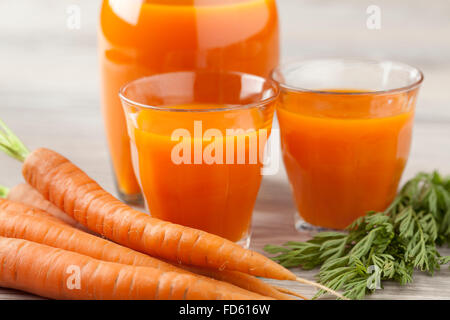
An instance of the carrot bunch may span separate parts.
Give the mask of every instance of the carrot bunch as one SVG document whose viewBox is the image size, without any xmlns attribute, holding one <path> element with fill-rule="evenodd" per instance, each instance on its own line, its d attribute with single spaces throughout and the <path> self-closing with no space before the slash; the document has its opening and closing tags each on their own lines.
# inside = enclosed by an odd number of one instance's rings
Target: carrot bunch
<svg viewBox="0 0 450 320">
<path fill-rule="evenodd" d="M 85 173 L 62 155 L 45 148 L 40 148 L 30 153 L 20 140 L 0 121 L 0 149 L 23 163 L 22 172 L 27 183 L 15 187 L 6 195 L 7 190 L 2 190 L 9 200 L 0 200 L 0 286 L 15 288 L 52 298 L 77 299 L 289 299 L 287 295 L 254 276 L 285 280 L 293 280 L 313 285 L 342 298 L 340 294 L 318 284 L 297 277 L 289 271 L 261 254 L 245 249 L 230 241 L 209 233 L 156 219 L 121 202 L 107 192 Z M 66 288 L 63 284 L 70 266 L 77 266 L 80 271 L 80 288 L 75 290 Z M 111 241 L 93 235 L 97 234 Z M 79 229 L 89 230 L 92 234 Z"/>
</svg>

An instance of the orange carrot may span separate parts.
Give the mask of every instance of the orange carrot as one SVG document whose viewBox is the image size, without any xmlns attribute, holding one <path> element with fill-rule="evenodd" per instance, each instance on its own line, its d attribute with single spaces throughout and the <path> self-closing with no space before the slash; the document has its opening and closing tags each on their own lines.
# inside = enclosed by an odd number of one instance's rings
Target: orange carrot
<svg viewBox="0 0 450 320">
<path fill-rule="evenodd" d="M 14 201 L 23 203 L 42 210 L 48 213 L 70 225 L 80 229 L 87 230 L 86 228 L 46 199 L 35 189 L 26 183 L 22 183 L 17 185 L 10 189 L 6 196 L 7 199 Z"/>
<path fill-rule="evenodd" d="M 55 247 L 89 256 L 96 259 L 130 265 L 143 266 L 147 266 L 167 271 L 181 271 L 183 270 L 160 260 L 122 246 L 107 240 L 82 231 L 72 227 L 57 219 L 41 210 L 33 208 L 27 205 L 8 200 L 0 199 L 0 236 L 11 238 L 19 238 Z"/>
<path fill-rule="evenodd" d="M 20 210 L 21 215 L 32 216 L 36 216 L 36 215 L 47 220 L 51 221 L 55 223 L 67 225 L 65 222 L 44 211 L 35 208 L 31 206 L 30 206 L 17 202 L 0 198 L 0 210 L 5 210 L 10 211 L 10 209 L 10 205 L 13 205 L 14 209 L 11 210 L 12 211 L 16 211 Z"/>
<path fill-rule="evenodd" d="M 187 270 L 191 272 L 218 280 L 230 283 L 234 285 L 247 290 L 253 292 L 280 300 L 292 300 L 292 295 L 307 301 L 307 298 L 296 292 L 283 288 L 274 287 L 263 281 L 251 275 L 235 271 L 220 271 L 211 269 L 179 265 L 179 267 Z"/>
<path fill-rule="evenodd" d="M 285 280 L 293 280 L 325 290 L 340 298 L 345 299 L 342 295 L 322 285 L 296 276 L 291 272 L 268 258 L 251 250 L 247 250 L 228 240 L 202 231 L 153 218 L 124 204 L 103 189 L 80 169 L 63 156 L 51 150 L 44 148 L 37 149 L 31 153 L 6 125 L 0 119 L 0 149 L 9 155 L 23 162 L 22 171 L 25 180 L 42 194 L 48 200 L 91 230 L 116 242 L 141 252 L 170 261 L 194 266 L 207 267 L 220 270 L 230 270 L 239 271 L 257 276 Z"/>
<path fill-rule="evenodd" d="M 0 199 L 0 236 L 11 238 L 19 238 L 78 253 L 100 260 L 130 265 L 156 268 L 162 271 L 166 271 L 192 274 L 193 273 L 230 283 L 240 288 L 276 299 L 293 299 L 287 295 L 283 294 L 266 283 L 252 276 L 236 272 L 211 270 L 199 268 L 194 269 L 185 267 L 179 268 L 173 265 L 98 237 L 89 234 L 58 221 L 55 221 L 44 212 L 16 202 Z"/>
<path fill-rule="evenodd" d="M 5 199 L 9 201 L 17 203 L 14 208 L 20 210 L 21 214 L 32 215 L 37 215 L 53 221 L 54 222 L 61 223 L 67 225 L 72 225 L 66 221 L 69 220 L 75 221 L 75 226 L 81 226 L 82 230 L 86 231 L 87 229 L 49 202 L 43 198 L 41 194 L 35 189 L 27 184 L 19 184 L 11 189 L 1 186 L 0 187 L 4 191 L 0 197 L 0 203 L 4 203 Z M 58 215 L 52 214 L 44 210 L 38 208 L 43 205 L 42 200 L 47 202 L 57 210 L 61 212 Z M 28 190 L 32 192 L 32 195 L 30 196 L 23 191 Z M 27 204 L 27 202 L 31 202 L 35 204 L 35 206 Z M 63 220 L 62 215 L 66 216 L 67 218 Z M 20 196 L 24 193 L 24 197 Z M 18 199 L 24 200 L 20 202 Z M 23 188 L 22 186 L 27 186 Z"/>
<path fill-rule="evenodd" d="M 173 272 L 166 272 L 148 267 L 138 267 L 97 260 L 87 256 L 25 240 L 0 237 L 0 286 L 21 290 L 49 298 L 60 299 L 97 299 L 101 300 L 122 299 L 149 300 L 190 299 L 264 299 L 265 297 L 252 294 L 246 294 L 242 289 L 238 291 L 218 285 L 218 282 L 209 281 L 192 275 Z"/>
<path fill-rule="evenodd" d="M 40 148 L 29 154 L 23 165 L 23 176 L 28 183 L 35 188 L 47 199 L 91 230 L 127 247 L 175 262 L 180 262 L 190 265 L 240 271 L 257 276 L 280 279 L 288 279 L 295 280 L 296 276 L 286 269 L 260 254 L 243 248 L 232 242 L 217 236 L 198 230 L 170 223 L 153 218 L 124 204 L 105 191 L 82 171 L 67 159 L 55 152 L 44 148 Z"/>
</svg>

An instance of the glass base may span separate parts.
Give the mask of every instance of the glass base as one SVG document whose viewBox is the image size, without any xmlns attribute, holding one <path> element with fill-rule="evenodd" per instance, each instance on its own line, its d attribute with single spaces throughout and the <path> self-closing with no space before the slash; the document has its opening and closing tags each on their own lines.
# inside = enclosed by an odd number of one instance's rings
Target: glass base
<svg viewBox="0 0 450 320">
<path fill-rule="evenodd" d="M 250 247 L 251 237 L 251 233 L 249 232 L 241 239 L 236 242 L 235 243 L 239 245 L 245 249 L 248 249 Z"/>
<path fill-rule="evenodd" d="M 144 205 L 144 201 L 143 197 L 141 193 L 135 194 L 126 194 L 121 191 L 115 178 L 114 176 L 114 180 L 117 193 L 119 199 L 123 202 L 129 205 L 142 206 Z"/>
<path fill-rule="evenodd" d="M 313 234 L 320 232 L 327 231 L 334 231 L 336 230 L 313 225 L 311 224 L 302 219 L 299 214 L 296 212 L 294 213 L 295 227 L 298 232 L 307 232 Z"/>
<path fill-rule="evenodd" d="M 117 187 L 118 198 L 123 202 L 130 205 L 143 206 L 144 203 L 143 199 L 142 194 L 126 194 L 122 193 Z"/>
</svg>

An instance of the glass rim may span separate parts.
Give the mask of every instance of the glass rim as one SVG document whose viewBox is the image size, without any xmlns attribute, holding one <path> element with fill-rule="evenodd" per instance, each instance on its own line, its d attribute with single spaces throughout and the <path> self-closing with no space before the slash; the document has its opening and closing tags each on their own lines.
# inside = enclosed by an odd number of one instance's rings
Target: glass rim
<svg viewBox="0 0 450 320">
<path fill-rule="evenodd" d="M 141 77 L 128 82 L 121 87 L 118 94 L 122 102 L 145 109 L 170 112 L 196 112 L 200 113 L 209 112 L 231 111 L 258 108 L 264 106 L 274 101 L 279 97 L 280 89 L 278 82 L 270 78 L 265 78 L 257 75 L 235 71 L 210 71 L 198 70 L 196 71 L 182 71 L 158 73 L 148 76 Z M 236 75 L 238 76 L 261 80 L 265 83 L 269 83 L 273 93 L 268 97 L 252 103 L 247 104 L 231 105 L 223 104 L 226 106 L 222 108 L 201 109 L 203 108 L 175 108 L 176 105 L 166 105 L 159 106 L 146 104 L 138 102 L 126 97 L 125 91 L 129 86 L 138 82 L 145 81 L 158 76 L 179 75 L 182 74 L 209 74 L 232 75 Z"/>
<path fill-rule="evenodd" d="M 301 59 L 282 64 L 273 69 L 270 75 L 270 78 L 277 83 L 280 88 L 295 92 L 320 94 L 325 95 L 346 95 L 350 96 L 373 95 L 383 95 L 406 92 L 413 90 L 420 86 L 424 79 L 424 73 L 418 68 L 408 64 L 391 60 L 363 58 L 317 58 L 315 59 Z M 365 91 L 365 90 L 354 92 L 338 91 L 313 89 L 309 89 L 293 86 L 278 80 L 275 78 L 275 74 L 278 73 L 282 74 L 281 69 L 294 66 L 304 63 L 313 62 L 316 61 L 335 61 L 350 62 L 373 63 L 388 63 L 409 68 L 417 72 L 419 78 L 411 84 L 387 90 L 381 90 Z"/>
</svg>

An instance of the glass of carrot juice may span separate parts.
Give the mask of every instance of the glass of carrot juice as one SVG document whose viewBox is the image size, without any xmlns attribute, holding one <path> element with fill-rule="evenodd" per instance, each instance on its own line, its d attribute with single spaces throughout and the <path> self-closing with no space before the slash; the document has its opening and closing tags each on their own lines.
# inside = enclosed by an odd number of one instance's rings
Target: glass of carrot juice
<svg viewBox="0 0 450 320">
<path fill-rule="evenodd" d="M 98 46 L 101 77 L 101 99 L 107 140 L 119 197 L 128 203 L 139 202 L 141 198 L 141 192 L 133 170 L 125 120 L 120 100 L 116 94 L 123 85 L 137 78 L 161 73 L 188 70 L 205 69 L 217 71 L 238 71 L 269 77 L 270 71 L 278 65 L 279 51 L 279 38 L 277 9 L 275 0 L 103 0 L 99 19 Z"/>
<path fill-rule="evenodd" d="M 132 81 L 121 89 L 120 94 L 126 117 L 134 170 L 143 192 L 147 208 L 151 215 L 160 219 L 206 231 L 239 243 L 245 247 L 249 246 L 251 217 L 260 184 L 266 141 L 270 134 L 278 87 L 275 82 L 261 77 L 235 72 L 186 71 L 159 74 Z"/>
<path fill-rule="evenodd" d="M 423 77 L 421 71 L 405 64 L 388 61 L 377 61 L 354 59 L 319 59 L 298 62 L 278 67 L 271 76 L 280 86 L 280 96 L 277 108 L 277 116 L 279 121 L 283 159 L 298 211 L 295 215 L 295 225 L 298 230 L 308 230 L 321 228 L 332 229 L 344 229 L 355 219 L 372 210 L 380 211 L 386 209 L 395 197 L 400 179 L 409 155 L 416 99 Z"/>
</svg>

